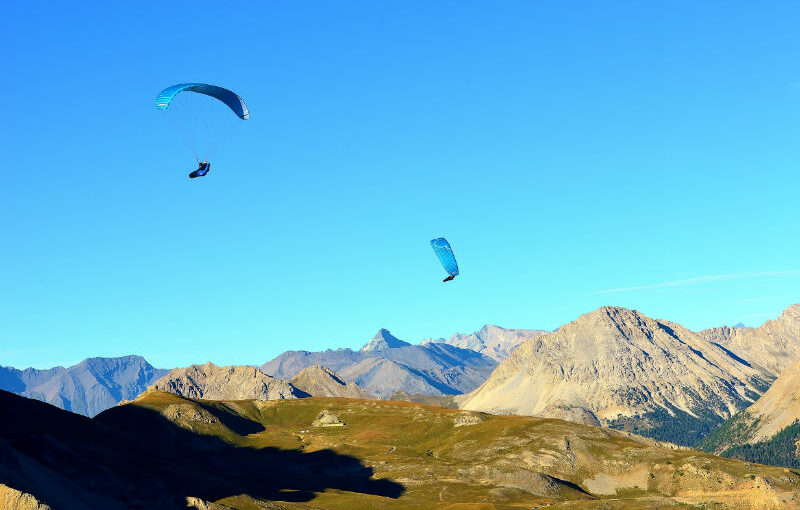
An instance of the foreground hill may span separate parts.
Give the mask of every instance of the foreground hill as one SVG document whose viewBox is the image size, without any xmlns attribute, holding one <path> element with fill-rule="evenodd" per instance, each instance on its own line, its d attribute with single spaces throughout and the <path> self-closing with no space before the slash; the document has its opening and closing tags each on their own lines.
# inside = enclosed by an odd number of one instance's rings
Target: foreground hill
<svg viewBox="0 0 800 510">
<path fill-rule="evenodd" d="M 772 380 L 736 355 L 675 323 L 652 319 L 636 311 L 613 307 L 603 307 L 559 328 L 556 332 L 529 340 L 515 350 L 476 391 L 459 399 L 462 408 L 497 413 L 509 413 L 561 418 L 639 431 L 654 437 L 684 444 L 693 444 L 720 422 L 754 402 L 769 385 Z"/>
<path fill-rule="evenodd" d="M 790 467 L 800 468 L 800 409 L 800 360 L 787 368 L 764 395 L 751 406 L 728 420 L 699 444 L 705 450 L 731 457 Z"/>
<path fill-rule="evenodd" d="M 0 406 L 20 419 L 0 422 L 0 482 L 56 509 L 180 508 L 239 509 L 481 508 L 489 510 L 551 506 L 558 508 L 656 508 L 715 503 L 714 508 L 784 508 L 800 500 L 800 476 L 790 470 L 750 464 L 664 444 L 627 433 L 550 419 L 488 415 L 408 403 L 318 398 L 270 401 L 202 401 L 154 391 L 143 395 L 135 401 L 109 410 L 92 420 L 0 391 Z"/>
<path fill-rule="evenodd" d="M 263 372 L 281 379 L 290 379 L 303 370 L 313 365 L 320 365 L 337 373 L 344 381 L 356 384 L 369 394 L 387 398 L 396 392 L 403 391 L 409 394 L 452 395 L 470 391 L 485 381 L 496 365 L 496 361 L 478 352 L 445 344 L 411 345 L 395 338 L 386 330 L 381 330 L 359 351 L 341 349 L 316 352 L 302 351 L 288 351 L 259 367 Z"/>
<path fill-rule="evenodd" d="M 493 325 L 486 325 L 480 330 L 470 334 L 463 334 L 457 333 L 447 339 L 429 339 L 422 342 L 423 344 L 436 343 L 444 343 L 458 347 L 475 351 L 490 357 L 499 362 L 507 358 L 512 351 L 527 340 L 549 333 L 548 331 L 540 330 L 508 329 Z"/>
<path fill-rule="evenodd" d="M 60 367 L 43 370 L 30 368 L 23 370 L 7 367 L 0 367 L 0 389 L 43 401 L 64 409 L 88 416 L 93 416 L 104 410 L 114 406 L 120 401 L 132 399 L 147 389 L 149 385 L 164 375 L 168 371 L 155 368 L 140 356 L 131 355 L 117 358 L 90 358 L 68 368 Z"/>
</svg>

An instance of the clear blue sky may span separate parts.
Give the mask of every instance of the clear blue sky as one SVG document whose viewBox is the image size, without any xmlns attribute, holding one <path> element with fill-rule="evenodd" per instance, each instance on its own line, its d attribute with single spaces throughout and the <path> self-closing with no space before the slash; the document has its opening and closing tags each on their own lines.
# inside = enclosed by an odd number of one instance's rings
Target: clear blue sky
<svg viewBox="0 0 800 510">
<path fill-rule="evenodd" d="M 382 326 L 409 342 L 476 330 L 487 322 L 509 327 L 550 329 L 605 304 L 630 307 L 698 329 L 726 323 L 760 324 L 800 299 L 800 58 L 800 4 L 737 2 L 196 2 L 73 4 L 23 2 L 3 6 L 1 14 L 0 145 L 0 364 L 22 367 L 74 363 L 86 357 L 139 353 L 163 368 L 210 360 L 220 364 L 262 363 L 285 350 L 360 347 Z M 213 83 L 234 89 L 246 99 L 253 117 L 218 152 L 208 178 L 189 181 L 194 159 L 152 101 L 161 88 L 186 80 Z M 462 275 L 449 284 L 427 241 L 440 235 L 452 241 Z"/>
</svg>

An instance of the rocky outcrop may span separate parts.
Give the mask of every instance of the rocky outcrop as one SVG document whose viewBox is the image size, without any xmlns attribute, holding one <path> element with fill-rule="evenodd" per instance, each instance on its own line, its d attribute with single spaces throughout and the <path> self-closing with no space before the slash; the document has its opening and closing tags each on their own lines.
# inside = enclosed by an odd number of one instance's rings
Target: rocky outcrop
<svg viewBox="0 0 800 510">
<path fill-rule="evenodd" d="M 338 418 L 338 416 L 324 409 L 314 420 L 312 423 L 312 426 L 317 427 L 342 427 L 346 425 L 345 423 Z"/>
<path fill-rule="evenodd" d="M 253 399 L 270 400 L 305 397 L 310 395 L 285 381 L 265 374 L 256 368 L 248 366 L 229 366 L 221 367 L 209 362 L 203 365 L 192 365 L 188 367 L 174 369 L 153 384 L 152 389 L 164 391 L 186 397 L 214 400 L 234 400 Z"/>
<path fill-rule="evenodd" d="M 51 507 L 38 501 L 37 498 L 31 495 L 17 490 L 0 483 L 0 509 L 7 510 L 51 510 Z"/>
<path fill-rule="evenodd" d="M 787 367 L 800 358 L 800 304 L 794 304 L 786 309 L 778 319 L 768 321 L 758 328 L 738 327 L 723 327 L 710 329 L 698 332 L 703 338 L 724 348 L 740 358 L 767 376 L 773 378 L 778 377 Z"/>
<path fill-rule="evenodd" d="M 368 399 L 372 397 L 355 384 L 345 382 L 334 372 L 326 368 L 319 365 L 313 365 L 305 369 L 289 381 L 293 386 L 310 395 L 317 397 L 339 397 L 359 399 Z"/>
</svg>

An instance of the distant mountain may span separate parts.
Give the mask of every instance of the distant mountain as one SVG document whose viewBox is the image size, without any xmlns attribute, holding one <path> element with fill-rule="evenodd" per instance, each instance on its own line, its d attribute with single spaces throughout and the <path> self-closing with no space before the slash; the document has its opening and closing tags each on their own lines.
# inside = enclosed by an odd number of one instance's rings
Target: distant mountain
<svg viewBox="0 0 800 510">
<path fill-rule="evenodd" d="M 166 370 L 153 368 L 142 356 L 131 355 L 117 358 L 90 358 L 68 368 L 59 367 L 43 370 L 29 368 L 22 370 L 9 367 L 0 367 L 0 388 L 5 390 L 52 404 L 60 408 L 88 416 L 93 416 L 115 405 L 121 401 L 132 399 L 147 389 L 147 386 L 165 374 Z"/>
<path fill-rule="evenodd" d="M 753 405 L 729 419 L 699 444 L 700 448 L 711 452 L 754 462 L 800 468 L 800 360 L 787 368 L 773 384 Z"/>
<path fill-rule="evenodd" d="M 469 334 L 456 333 L 448 339 L 425 339 L 422 344 L 437 343 L 443 343 L 479 352 L 494 359 L 499 362 L 507 358 L 511 351 L 527 340 L 549 333 L 548 331 L 540 330 L 508 329 L 493 325 L 486 325 L 477 332 Z"/>
<path fill-rule="evenodd" d="M 407 346 L 412 345 L 407 342 L 400 340 L 395 337 L 386 329 L 380 329 L 370 341 L 361 348 L 361 351 L 365 352 L 370 351 L 379 351 L 387 349 Z"/>
<path fill-rule="evenodd" d="M 437 510 L 460 508 L 673 508 L 689 506 L 735 509 L 790 508 L 800 497 L 800 476 L 785 469 L 739 462 L 621 432 L 550 419 L 490 415 L 411 403 L 321 398 L 314 399 L 210 401 L 190 399 L 158 391 L 149 391 L 132 402 L 109 409 L 92 420 L 46 404 L 0 391 L 0 409 L 13 419 L 0 420 L 0 481 L 0 497 L 25 498 L 28 503 L 72 510 L 175 509 L 263 509 L 422 508 Z M 45 506 L 27 506 L 24 510 L 45 510 Z"/>
<path fill-rule="evenodd" d="M 310 396 L 307 392 L 300 390 L 288 382 L 265 374 L 256 368 L 248 366 L 227 366 L 223 367 L 207 362 L 206 364 L 173 369 L 152 385 L 152 389 L 164 391 L 185 397 L 214 400 L 234 400 L 251 399 L 270 400 L 298 398 Z"/>
<path fill-rule="evenodd" d="M 411 345 L 395 338 L 387 330 L 381 330 L 359 351 L 341 349 L 317 352 L 301 351 L 288 351 L 261 366 L 263 372 L 282 379 L 290 379 L 302 370 L 313 365 L 321 365 L 337 373 L 344 381 L 354 383 L 370 394 L 386 398 L 399 390 L 410 394 L 453 395 L 473 390 L 486 379 L 496 365 L 496 361 L 475 351 L 444 344 Z"/>
<path fill-rule="evenodd" d="M 359 399 L 368 399 L 373 398 L 354 383 L 347 383 L 340 378 L 337 374 L 326 368 L 319 365 L 312 365 L 302 371 L 289 381 L 293 386 L 306 393 L 312 396 L 319 397 L 339 397 Z"/>
<path fill-rule="evenodd" d="M 563 326 L 555 332 L 529 340 L 512 352 L 480 387 L 470 394 L 455 398 L 463 409 L 575 419 L 588 424 L 598 424 L 635 431 L 660 439 L 692 445 L 722 421 L 755 401 L 769 386 L 772 379 L 726 349 L 675 323 L 652 319 L 636 311 L 614 307 L 603 307 Z"/>
<path fill-rule="evenodd" d="M 791 364 L 800 357 L 800 304 L 794 304 L 786 309 L 778 319 L 768 321 L 758 328 L 746 327 L 722 327 L 709 329 L 699 332 L 700 336 L 730 351 L 770 378 L 776 378 Z"/>
</svg>

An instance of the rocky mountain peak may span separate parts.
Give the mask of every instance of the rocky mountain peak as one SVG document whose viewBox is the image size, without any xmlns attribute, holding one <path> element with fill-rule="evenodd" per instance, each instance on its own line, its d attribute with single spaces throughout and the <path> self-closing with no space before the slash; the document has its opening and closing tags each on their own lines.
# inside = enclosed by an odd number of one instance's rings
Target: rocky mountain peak
<svg viewBox="0 0 800 510">
<path fill-rule="evenodd" d="M 511 353 L 480 388 L 460 399 L 462 408 L 482 411 L 563 417 L 563 409 L 569 409 L 568 415 L 594 419 L 607 426 L 662 413 L 669 414 L 679 411 L 689 416 L 716 415 L 720 421 L 752 402 L 762 391 L 764 381 L 757 372 L 718 346 L 676 323 L 653 319 L 637 311 L 619 307 L 605 306 L 581 316 L 554 332 L 528 340 Z"/>
<path fill-rule="evenodd" d="M 409 343 L 401 340 L 393 336 L 387 329 L 381 328 L 371 340 L 360 349 L 363 352 L 372 351 L 376 351 L 407 346 L 412 345 Z"/>
<path fill-rule="evenodd" d="M 800 324 L 800 304 L 793 304 L 786 308 L 778 320 L 787 321 L 791 321 Z"/>
<path fill-rule="evenodd" d="M 272 377 L 251 366 L 229 366 L 221 367 L 208 362 L 202 365 L 192 365 L 188 367 L 174 369 L 153 384 L 152 389 L 160 390 L 191 398 L 202 398 L 216 400 L 228 399 L 233 400 L 252 399 L 271 400 L 304 397 L 309 395 L 288 382 Z"/>
</svg>

